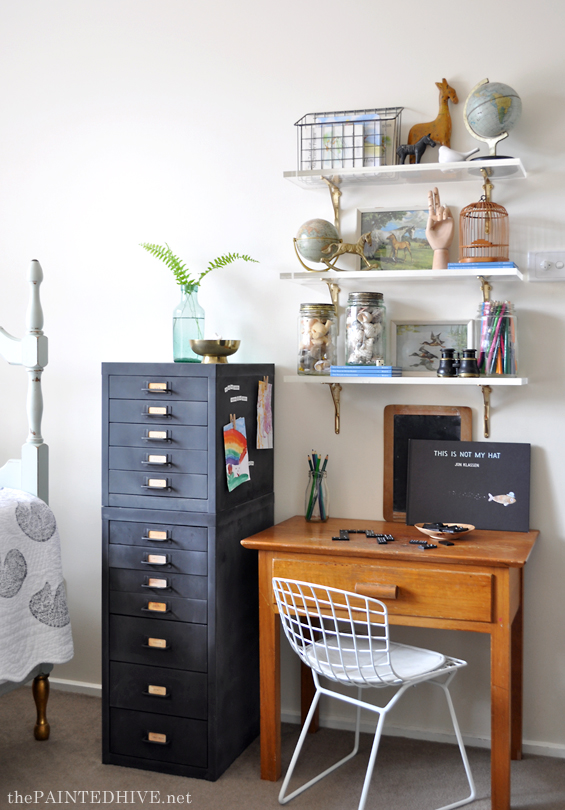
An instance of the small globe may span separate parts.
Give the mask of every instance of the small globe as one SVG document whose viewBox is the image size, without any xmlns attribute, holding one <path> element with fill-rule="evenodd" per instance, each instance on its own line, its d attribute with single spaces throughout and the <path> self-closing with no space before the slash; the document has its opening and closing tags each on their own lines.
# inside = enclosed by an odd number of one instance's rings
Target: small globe
<svg viewBox="0 0 565 810">
<path fill-rule="evenodd" d="M 299 229 L 296 236 L 295 241 L 297 249 L 303 258 L 309 261 L 318 262 L 331 259 L 337 250 L 337 245 L 331 248 L 329 246 L 333 243 L 340 243 L 341 239 L 337 230 L 333 224 L 328 221 L 317 218 L 305 222 Z"/>
<path fill-rule="evenodd" d="M 515 126 L 520 117 L 522 109 L 522 102 L 516 91 L 507 85 L 497 82 L 487 82 L 474 87 L 466 101 L 464 114 L 470 128 L 477 138 L 481 140 L 495 139 L 508 132 Z"/>
</svg>

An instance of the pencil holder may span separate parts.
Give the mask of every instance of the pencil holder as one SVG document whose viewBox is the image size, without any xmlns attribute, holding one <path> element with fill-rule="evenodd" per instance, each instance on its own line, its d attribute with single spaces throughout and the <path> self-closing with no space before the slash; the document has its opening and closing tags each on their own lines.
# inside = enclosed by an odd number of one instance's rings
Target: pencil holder
<svg viewBox="0 0 565 810">
<path fill-rule="evenodd" d="M 329 516 L 329 495 L 327 483 L 327 473 L 320 471 L 310 471 L 305 496 L 305 516 L 307 521 L 316 522 L 324 522 L 328 520 Z"/>
<path fill-rule="evenodd" d="M 478 356 L 477 360 L 480 376 L 517 376 L 518 372 L 517 343 L 517 322 L 512 303 L 507 301 L 485 301 L 480 305 L 477 319 L 475 323 L 476 331 L 476 344 L 478 348 Z"/>
</svg>

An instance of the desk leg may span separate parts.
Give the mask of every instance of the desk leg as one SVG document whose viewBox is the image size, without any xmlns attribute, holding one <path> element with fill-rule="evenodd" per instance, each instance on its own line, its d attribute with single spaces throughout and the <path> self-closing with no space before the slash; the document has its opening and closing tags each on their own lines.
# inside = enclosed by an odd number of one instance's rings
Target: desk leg
<svg viewBox="0 0 565 810">
<path fill-rule="evenodd" d="M 271 560 L 269 555 L 259 553 L 259 608 L 260 652 L 260 735 L 261 757 L 261 779 L 276 781 L 281 777 L 281 719 L 280 696 L 280 646 L 279 619 L 272 606 Z"/>
<path fill-rule="evenodd" d="M 512 652 L 511 648 L 512 632 L 508 613 L 502 609 L 506 615 L 499 617 L 491 635 L 491 810 L 510 810 L 510 783 L 511 737 L 512 681 L 511 674 Z"/>
<path fill-rule="evenodd" d="M 511 720 L 511 755 L 513 760 L 522 760 L 522 723 L 523 701 L 523 570 L 520 570 L 520 604 L 512 625 L 512 658 L 511 662 L 512 668 L 511 699 L 512 703 Z"/>
<path fill-rule="evenodd" d="M 301 723 L 303 726 L 315 694 L 315 687 L 312 676 L 312 672 L 310 668 L 301 662 Z M 318 731 L 319 727 L 319 703 L 312 718 L 309 729 L 309 733 L 314 733 Z"/>
</svg>

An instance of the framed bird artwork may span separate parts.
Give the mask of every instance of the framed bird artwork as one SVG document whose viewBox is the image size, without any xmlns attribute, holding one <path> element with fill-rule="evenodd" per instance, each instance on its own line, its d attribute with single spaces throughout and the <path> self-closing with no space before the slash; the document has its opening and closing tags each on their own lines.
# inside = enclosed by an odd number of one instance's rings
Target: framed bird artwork
<svg viewBox="0 0 565 810">
<path fill-rule="evenodd" d="M 391 364 L 402 368 L 403 376 L 436 376 L 443 348 L 451 348 L 460 353 L 465 349 L 474 348 L 473 339 L 473 320 L 456 322 L 433 322 L 391 321 L 390 329 Z"/>
</svg>

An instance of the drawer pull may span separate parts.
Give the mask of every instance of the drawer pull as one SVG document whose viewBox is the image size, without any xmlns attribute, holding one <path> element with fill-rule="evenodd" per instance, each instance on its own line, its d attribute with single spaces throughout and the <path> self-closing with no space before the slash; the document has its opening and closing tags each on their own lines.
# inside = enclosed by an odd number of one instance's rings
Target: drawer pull
<svg viewBox="0 0 565 810">
<path fill-rule="evenodd" d="M 146 417 L 172 417 L 170 406 L 150 406 L 142 412 L 141 416 Z"/>
<path fill-rule="evenodd" d="M 145 541 L 158 542 L 163 542 L 171 539 L 170 531 L 147 530 L 146 535 L 141 537 L 141 540 Z"/>
<path fill-rule="evenodd" d="M 161 579 L 152 577 L 146 578 L 146 582 L 141 585 L 142 588 L 156 589 L 169 590 L 171 589 L 167 579 Z"/>
<path fill-rule="evenodd" d="M 140 390 L 147 393 L 172 393 L 168 382 L 159 382 L 155 381 L 153 382 L 147 382 L 145 387 Z"/>
<path fill-rule="evenodd" d="M 142 607 L 140 611 L 147 612 L 151 612 L 166 613 L 170 612 L 170 608 L 166 602 L 157 602 L 149 601 L 146 607 Z"/>
<path fill-rule="evenodd" d="M 153 685 L 149 684 L 147 690 L 143 692 L 143 696 L 148 696 L 161 698 L 170 699 L 171 693 L 167 691 L 167 688 L 163 686 Z"/>
<path fill-rule="evenodd" d="M 140 438 L 144 441 L 154 441 L 171 442 L 170 431 L 166 430 L 149 430 Z"/>
<path fill-rule="evenodd" d="M 140 564 L 151 565 L 167 565 L 170 561 L 168 555 L 147 554 L 145 559 L 140 560 Z"/>
<path fill-rule="evenodd" d="M 145 460 L 140 461 L 143 466 L 151 465 L 168 466 L 172 466 L 169 455 L 164 455 L 148 454 Z"/>
<path fill-rule="evenodd" d="M 157 479 L 147 478 L 145 484 L 140 487 L 144 489 L 163 489 L 170 490 L 171 488 L 168 479 Z"/>
<path fill-rule="evenodd" d="M 165 734 L 152 732 L 148 732 L 147 737 L 143 738 L 143 742 L 162 745 L 170 745 L 170 742 Z"/>
<path fill-rule="evenodd" d="M 393 584 L 367 583 L 355 583 L 355 593 L 365 596 L 381 599 L 389 599 L 393 600 L 397 599 L 398 593 L 398 586 Z"/>
<path fill-rule="evenodd" d="M 148 637 L 147 642 L 142 645 L 143 647 L 147 648 L 167 650 L 171 649 L 171 645 L 169 645 L 166 639 Z"/>
</svg>

